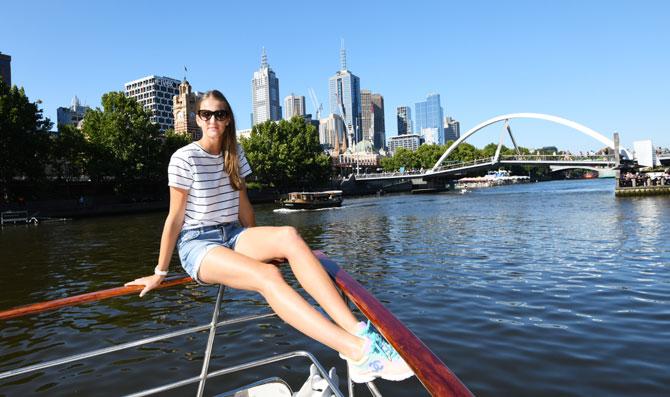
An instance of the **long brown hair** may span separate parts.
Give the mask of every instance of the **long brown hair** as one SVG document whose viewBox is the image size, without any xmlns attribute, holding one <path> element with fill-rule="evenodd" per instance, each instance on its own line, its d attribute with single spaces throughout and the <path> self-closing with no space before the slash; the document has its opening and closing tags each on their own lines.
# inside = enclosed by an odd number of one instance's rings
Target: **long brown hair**
<svg viewBox="0 0 670 397">
<path fill-rule="evenodd" d="M 238 158 L 235 119 L 231 106 L 223 94 L 217 90 L 212 90 L 205 93 L 199 100 L 195 109 L 199 110 L 202 101 L 209 98 L 214 98 L 224 104 L 224 109 L 228 112 L 229 122 L 223 134 L 222 145 L 221 149 L 224 161 L 224 169 L 228 175 L 231 185 L 234 190 L 240 190 L 243 185 L 239 170 L 239 160 Z"/>
</svg>

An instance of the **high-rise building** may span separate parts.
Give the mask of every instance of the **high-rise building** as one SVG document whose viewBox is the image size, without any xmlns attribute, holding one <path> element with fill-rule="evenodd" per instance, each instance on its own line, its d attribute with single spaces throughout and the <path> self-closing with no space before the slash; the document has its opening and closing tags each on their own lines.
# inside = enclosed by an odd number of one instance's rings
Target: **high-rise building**
<svg viewBox="0 0 670 397">
<path fill-rule="evenodd" d="M 11 87 L 11 56 L 0 52 L 0 77 L 4 83 Z"/>
<path fill-rule="evenodd" d="M 444 135 L 445 143 L 449 141 L 454 141 L 460 138 L 460 123 L 452 118 L 447 116 L 444 121 Z"/>
<path fill-rule="evenodd" d="M 172 106 L 174 96 L 179 94 L 179 89 L 180 81 L 172 78 L 152 75 L 125 83 L 125 96 L 136 99 L 144 108 L 152 113 L 151 122 L 158 124 L 162 132 L 170 128 L 174 128 L 174 119 Z"/>
<path fill-rule="evenodd" d="M 366 140 L 372 142 L 374 138 L 373 121 L 374 119 L 372 105 L 372 92 L 369 90 L 361 89 L 360 93 L 361 103 L 361 124 L 362 140 Z"/>
<path fill-rule="evenodd" d="M 279 81 L 274 72 L 269 65 L 264 47 L 262 52 L 260 69 L 254 72 L 252 82 L 252 126 L 270 120 L 276 121 L 281 119 L 282 111 L 279 98 Z"/>
<path fill-rule="evenodd" d="M 412 126 L 411 107 L 407 106 L 398 106 L 397 109 L 397 121 L 398 135 L 411 134 L 413 130 Z"/>
<path fill-rule="evenodd" d="M 443 110 L 440 104 L 440 95 L 435 93 L 427 95 L 426 101 L 415 103 L 415 131 L 419 133 L 424 129 L 430 128 L 434 128 L 438 130 L 437 143 L 440 144 L 444 144 Z"/>
<path fill-rule="evenodd" d="M 90 109 L 90 107 L 80 105 L 79 99 L 75 95 L 70 107 L 61 107 L 57 108 L 57 125 L 72 125 L 78 128 L 82 128 L 80 124 L 84 118 L 86 111 Z"/>
<path fill-rule="evenodd" d="M 375 94 L 373 93 L 371 97 L 372 108 L 373 116 L 373 127 L 374 133 L 373 142 L 375 149 L 382 149 L 385 145 L 386 140 L 385 127 L 384 102 L 383 96 L 380 94 Z"/>
<path fill-rule="evenodd" d="M 422 142 L 422 137 L 417 134 L 405 134 L 401 135 L 395 136 L 389 139 L 388 145 L 390 153 L 395 153 L 396 149 L 401 147 L 409 150 L 414 151 L 418 149 Z"/>
<path fill-rule="evenodd" d="M 284 98 L 284 105 L 285 119 L 290 120 L 294 116 L 301 116 L 305 117 L 306 113 L 305 109 L 305 96 L 298 96 L 292 93 L 292 94 Z"/>
<path fill-rule="evenodd" d="M 174 129 L 176 133 L 189 135 L 193 141 L 199 140 L 202 136 L 202 131 L 196 121 L 196 108 L 198 100 L 202 97 L 201 93 L 192 91 L 192 87 L 185 78 L 179 86 L 179 94 L 173 97 L 173 101 Z"/>
<path fill-rule="evenodd" d="M 329 80 L 329 94 L 330 112 L 341 115 L 345 119 L 348 134 L 352 144 L 362 141 L 361 108 L 361 102 L 360 79 L 347 69 L 346 60 L 346 51 L 342 45 L 340 53 L 340 70 L 333 76 Z"/>
<path fill-rule="evenodd" d="M 346 126 L 343 118 L 336 114 L 330 114 L 328 117 L 320 120 L 319 131 L 319 136 L 320 144 L 334 156 L 344 152 L 347 148 Z"/>
</svg>

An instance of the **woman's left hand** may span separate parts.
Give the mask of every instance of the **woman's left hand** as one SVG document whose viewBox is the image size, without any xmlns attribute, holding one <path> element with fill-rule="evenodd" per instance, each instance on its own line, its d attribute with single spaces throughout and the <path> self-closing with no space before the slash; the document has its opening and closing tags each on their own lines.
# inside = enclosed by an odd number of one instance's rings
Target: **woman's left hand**
<svg viewBox="0 0 670 397">
<path fill-rule="evenodd" d="M 149 276 L 139 278 L 125 284 L 123 285 L 127 286 L 140 285 L 145 285 L 144 289 L 140 292 L 139 297 L 143 297 L 146 293 L 160 285 L 165 277 L 165 276 L 158 275 L 154 274 Z"/>
</svg>

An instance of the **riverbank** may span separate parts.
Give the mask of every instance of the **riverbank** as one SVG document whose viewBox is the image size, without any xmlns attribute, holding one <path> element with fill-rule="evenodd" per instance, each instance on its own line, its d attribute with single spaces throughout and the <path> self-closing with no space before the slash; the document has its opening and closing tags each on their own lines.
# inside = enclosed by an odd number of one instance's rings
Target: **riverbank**
<svg viewBox="0 0 670 397">
<path fill-rule="evenodd" d="M 70 218 L 75 219 L 102 216 L 123 215 L 167 211 L 169 206 L 169 200 L 167 196 L 158 200 L 138 199 L 133 199 L 111 196 L 82 196 L 78 199 L 62 199 L 27 201 L 20 203 L 0 204 L 0 212 L 13 211 L 26 211 L 29 219 L 34 217 L 38 220 Z M 249 190 L 248 194 L 252 204 L 269 203 L 276 201 L 279 196 L 278 192 L 270 190 Z"/>
</svg>

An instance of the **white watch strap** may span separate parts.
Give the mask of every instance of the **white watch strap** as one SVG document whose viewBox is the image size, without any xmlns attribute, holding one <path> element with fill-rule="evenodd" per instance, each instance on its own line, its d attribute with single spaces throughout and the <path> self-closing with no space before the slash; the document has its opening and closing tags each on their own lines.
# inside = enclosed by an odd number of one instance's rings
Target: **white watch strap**
<svg viewBox="0 0 670 397">
<path fill-rule="evenodd" d="M 159 270 L 158 265 L 154 270 L 154 274 L 157 275 L 162 276 L 166 276 L 168 275 L 168 271 L 165 271 Z"/>
</svg>

